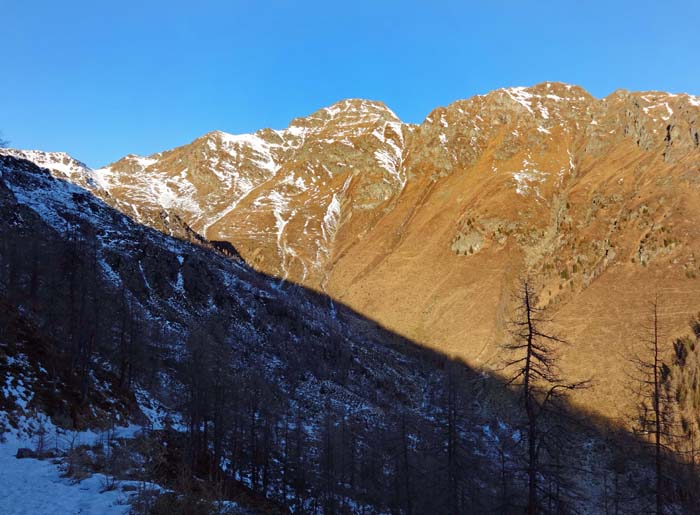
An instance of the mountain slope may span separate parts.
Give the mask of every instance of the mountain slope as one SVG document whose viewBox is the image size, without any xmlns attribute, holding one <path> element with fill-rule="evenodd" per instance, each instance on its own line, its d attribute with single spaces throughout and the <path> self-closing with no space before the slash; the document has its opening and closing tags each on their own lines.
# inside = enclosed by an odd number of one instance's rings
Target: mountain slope
<svg viewBox="0 0 700 515">
<path fill-rule="evenodd" d="M 598 100 L 579 87 L 547 82 L 530 88 L 502 89 L 436 109 L 418 126 L 403 124 L 384 104 L 359 100 L 344 101 L 292 122 L 289 129 L 238 136 L 212 132 L 188 145 L 145 158 L 130 156 L 94 172 L 91 188 L 121 210 L 154 227 L 163 222 L 162 209 L 174 214 L 209 240 L 229 242 L 256 269 L 323 292 L 410 339 L 487 368 L 498 367 L 514 285 L 518 277 L 529 273 L 560 327 L 560 333 L 574 343 L 563 352 L 565 373 L 578 377 L 597 376 L 599 387 L 583 394 L 582 402 L 605 413 L 619 401 L 620 353 L 634 345 L 636 328 L 645 315 L 645 299 L 660 293 L 667 336 L 685 330 L 687 319 L 700 309 L 697 291 L 700 214 L 700 98 L 656 92 L 633 93 L 621 90 Z"/>
<path fill-rule="evenodd" d="M 0 325 L 0 381 L 8 386 L 0 397 L 0 434 L 38 416 L 73 429 L 124 423 L 136 416 L 125 403 L 99 398 L 104 391 L 116 397 L 152 396 L 188 423 L 163 446 L 189 449 L 184 455 L 202 455 L 199 462 L 170 463 L 176 474 L 151 479 L 176 488 L 179 468 L 185 467 L 204 478 L 211 478 L 213 462 L 227 481 L 297 510 L 323 502 L 381 512 L 406 501 L 386 495 L 396 475 L 391 465 L 398 451 L 391 443 L 397 423 L 410 424 L 412 447 L 406 451 L 419 466 L 415 480 L 443 467 L 441 427 L 448 368 L 460 384 L 459 402 L 468 405 L 476 376 L 466 367 L 418 347 L 320 295 L 292 285 L 285 286 L 206 246 L 189 243 L 140 225 L 76 185 L 57 178 L 27 160 L 0 155 Z M 465 459 L 480 461 L 481 485 L 489 484 L 491 441 L 481 427 L 490 419 L 485 412 L 465 420 L 460 437 Z M 415 506 L 445 502 L 445 491 L 411 495 Z M 361 463 L 366 475 L 350 480 L 346 474 Z M 340 458 L 329 472 L 324 457 L 329 451 Z M 339 474 L 332 493 L 325 489 L 329 473 Z M 492 502 L 493 490 L 470 502 Z M 28 363 L 27 371 L 15 371 L 16 363 Z M 353 461 L 345 461 L 350 444 Z M 296 451 L 289 451 L 292 437 Z"/>
<path fill-rule="evenodd" d="M 622 351 L 643 312 L 642 296 L 652 289 L 665 289 L 664 330 L 693 311 L 698 182 L 697 100 L 691 97 L 619 92 L 600 102 L 576 87 L 547 83 L 534 88 L 502 90 L 436 110 L 419 127 L 401 124 L 384 105 L 350 100 L 293 122 L 290 129 L 240 137 L 213 132 L 184 147 L 145 158 L 131 156 L 102 170 L 91 170 L 64 154 L 0 150 L 0 323 L 5 331 L 0 342 L 0 423 L 21 427 L 31 413 L 75 429 L 147 418 L 165 405 L 176 418 L 175 427 L 159 419 L 155 448 L 169 450 L 168 471 L 148 479 L 202 499 L 201 485 L 218 481 L 229 501 L 242 491 L 294 512 L 522 512 L 524 428 L 518 401 L 500 381 L 449 357 L 455 354 L 481 366 L 497 366 L 517 276 L 528 272 L 566 336 L 576 340 L 561 353 L 567 377 L 603 373 L 589 397 L 575 398 L 613 418 L 612 399 L 621 404 L 617 381 Z M 640 442 L 607 426 L 569 424 L 578 412 L 562 402 L 563 416 L 547 413 L 538 421 L 546 438 L 539 481 L 560 511 L 604 513 L 609 503 L 608 477 L 625 485 L 613 495 L 639 499 L 627 507 L 642 512 L 650 473 L 645 452 L 625 455 Z M 693 497 L 682 485 L 672 501 L 692 505 Z M 562 491 L 561 457 L 572 470 Z M 183 470 L 195 487 L 182 488 Z"/>
</svg>

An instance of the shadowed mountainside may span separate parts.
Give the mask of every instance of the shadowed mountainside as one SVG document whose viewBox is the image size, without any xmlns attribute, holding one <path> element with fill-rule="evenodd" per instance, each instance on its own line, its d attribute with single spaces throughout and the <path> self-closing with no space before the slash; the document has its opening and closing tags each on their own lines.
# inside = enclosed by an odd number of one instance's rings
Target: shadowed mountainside
<svg viewBox="0 0 700 515">
<path fill-rule="evenodd" d="M 5 356 L 29 355 L 49 376 L 25 411 L 37 409 L 75 426 L 95 423 L 96 387 L 124 391 L 128 400 L 141 388 L 182 414 L 195 449 L 210 460 L 227 456 L 241 483 L 276 500 L 326 509 L 329 502 L 352 509 L 365 506 L 370 512 L 411 507 L 416 514 L 456 504 L 459 512 L 493 509 L 514 510 L 521 504 L 522 466 L 519 450 L 520 418 L 517 400 L 498 378 L 485 376 L 458 360 L 397 335 L 324 294 L 256 272 L 240 260 L 222 255 L 203 240 L 181 241 L 136 223 L 81 188 L 56 178 L 28 161 L 0 156 L 1 283 L 7 311 L 3 319 Z M 602 420 L 583 425 L 553 414 L 547 425 L 566 432 L 567 480 L 574 495 L 559 498 L 572 511 L 604 512 L 602 505 L 613 501 L 605 475 L 614 472 L 626 485 L 615 492 L 619 500 L 632 495 L 650 479 L 644 453 L 631 454 L 635 442 Z M 307 449 L 292 460 L 281 435 L 294 429 Z M 562 482 L 561 468 L 543 474 L 543 486 L 550 500 L 554 488 Z M 278 500 L 282 483 L 297 492 L 295 501 Z M 295 482 L 290 485 L 281 467 L 283 457 L 289 458 Z M 129 414 L 130 407 L 102 406 L 101 416 L 115 413 Z M 218 430 L 230 435 L 240 448 L 216 439 Z M 228 395 L 220 406 L 211 395 L 223 388 Z M 624 468 L 613 469 L 622 449 L 627 454 Z M 201 455 L 196 470 L 207 470 Z M 506 493 L 500 482 L 506 477 Z"/>
</svg>

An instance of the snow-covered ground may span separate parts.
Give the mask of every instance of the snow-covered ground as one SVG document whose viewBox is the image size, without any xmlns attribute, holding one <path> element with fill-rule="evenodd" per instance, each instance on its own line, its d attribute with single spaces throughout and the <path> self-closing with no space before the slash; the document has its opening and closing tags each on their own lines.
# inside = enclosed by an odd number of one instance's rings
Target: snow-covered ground
<svg viewBox="0 0 700 515">
<path fill-rule="evenodd" d="M 23 447 L 34 448 L 33 442 L 15 435 L 6 435 L 7 441 L 0 445 L 0 512 L 4 515 L 70 515 L 74 514 L 89 515 L 120 515 L 129 513 L 128 496 L 119 486 L 115 490 L 103 491 L 107 477 L 101 474 L 96 474 L 79 482 L 62 477 L 61 467 L 50 459 L 41 460 L 28 458 L 20 459 L 15 458 L 18 449 Z M 97 435 L 91 433 L 80 435 L 79 439 L 85 443 Z"/>
<path fill-rule="evenodd" d="M 90 515 L 105 515 L 128 514 L 130 510 L 129 497 L 140 484 L 133 481 L 115 481 L 102 474 L 94 474 L 79 481 L 73 478 L 63 477 L 67 450 L 81 446 L 92 446 L 101 445 L 105 451 L 109 452 L 109 441 L 119 438 L 132 438 L 143 428 L 138 425 L 118 426 L 108 431 L 70 431 L 56 427 L 46 415 L 28 407 L 33 397 L 36 379 L 25 356 L 7 357 L 7 363 L 21 368 L 22 372 L 6 377 L 5 384 L 0 384 L 0 392 L 6 399 L 13 399 L 17 409 L 9 413 L 0 409 L 0 427 L 12 428 L 11 419 L 18 426 L 0 435 L 0 515 L 69 515 L 73 514 Z M 162 421 L 167 414 L 161 405 L 144 393 L 140 391 L 139 400 L 151 427 L 162 427 Z M 42 447 L 53 452 L 58 458 L 35 459 L 31 458 L 16 459 L 18 449 L 23 448 L 34 450 L 39 446 L 38 434 L 43 434 Z M 131 486 L 133 491 L 125 492 L 121 487 Z M 116 488 L 106 490 L 108 483 Z M 159 488 L 148 483 L 148 489 Z"/>
</svg>

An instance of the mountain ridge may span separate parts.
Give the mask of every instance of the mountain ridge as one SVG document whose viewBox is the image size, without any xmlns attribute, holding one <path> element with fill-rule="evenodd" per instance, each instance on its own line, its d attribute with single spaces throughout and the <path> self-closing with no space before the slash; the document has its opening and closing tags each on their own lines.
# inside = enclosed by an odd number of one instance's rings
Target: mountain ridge
<svg viewBox="0 0 700 515">
<path fill-rule="evenodd" d="M 85 185 L 143 223 L 157 227 L 162 210 L 173 213 L 208 240 L 229 242 L 255 269 L 323 292 L 408 338 L 488 368 L 498 365 L 498 345 L 506 336 L 510 292 L 517 277 L 527 273 L 535 278 L 543 305 L 556 314 L 564 335 L 577 343 L 562 355 L 566 371 L 575 375 L 596 372 L 610 375 L 595 393 L 584 393 L 582 402 L 608 410 L 617 395 L 619 358 L 599 354 L 613 339 L 616 350 L 633 344 L 632 319 L 644 316 L 642 299 L 657 290 L 668 294 L 668 333 L 685 330 L 687 319 L 700 309 L 694 297 L 700 222 L 698 187 L 700 179 L 700 99 L 690 95 L 618 90 L 599 100 L 577 86 L 547 82 L 530 87 L 504 88 L 434 109 L 420 125 L 403 124 L 385 104 L 357 99 L 344 100 L 291 122 L 287 130 L 262 129 L 248 136 L 212 131 L 186 145 L 146 157 L 129 156 L 93 172 L 97 186 Z M 617 312 L 619 321 L 609 321 L 610 312 Z"/>
</svg>

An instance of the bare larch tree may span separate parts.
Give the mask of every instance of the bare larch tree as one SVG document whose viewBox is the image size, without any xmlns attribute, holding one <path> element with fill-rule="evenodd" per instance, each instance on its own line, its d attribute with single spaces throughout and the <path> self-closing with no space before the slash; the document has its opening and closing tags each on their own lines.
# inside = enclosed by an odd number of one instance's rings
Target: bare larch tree
<svg viewBox="0 0 700 515">
<path fill-rule="evenodd" d="M 544 414 L 567 392 L 588 387 L 591 381 L 569 382 L 563 380 L 557 362 L 557 347 L 568 342 L 556 336 L 544 332 L 543 325 L 550 321 L 544 317 L 543 309 L 536 306 L 536 295 L 529 280 L 523 280 L 520 285 L 516 297 L 518 307 L 514 318 L 511 322 L 511 341 L 503 346 L 508 353 L 504 369 L 509 374 L 508 385 L 517 387 L 520 391 L 520 397 L 525 414 L 524 433 L 527 446 L 526 459 L 526 467 L 528 486 L 527 513 L 534 514 L 540 511 L 539 487 L 538 482 L 542 472 L 540 464 L 540 455 L 547 433 L 541 429 Z"/>
<path fill-rule="evenodd" d="M 674 400 L 663 387 L 669 369 L 662 359 L 666 353 L 661 339 L 660 314 L 658 296 L 650 303 L 648 320 L 643 329 L 645 333 L 641 338 L 642 346 L 639 353 L 629 358 L 634 370 L 631 376 L 632 389 L 638 401 L 638 406 L 633 429 L 636 433 L 649 439 L 653 447 L 655 488 L 654 492 L 655 504 L 655 513 L 659 515 L 663 513 L 665 504 L 663 484 L 664 476 L 664 454 L 671 451 L 670 443 L 675 438 L 672 433 L 671 406 Z"/>
</svg>

